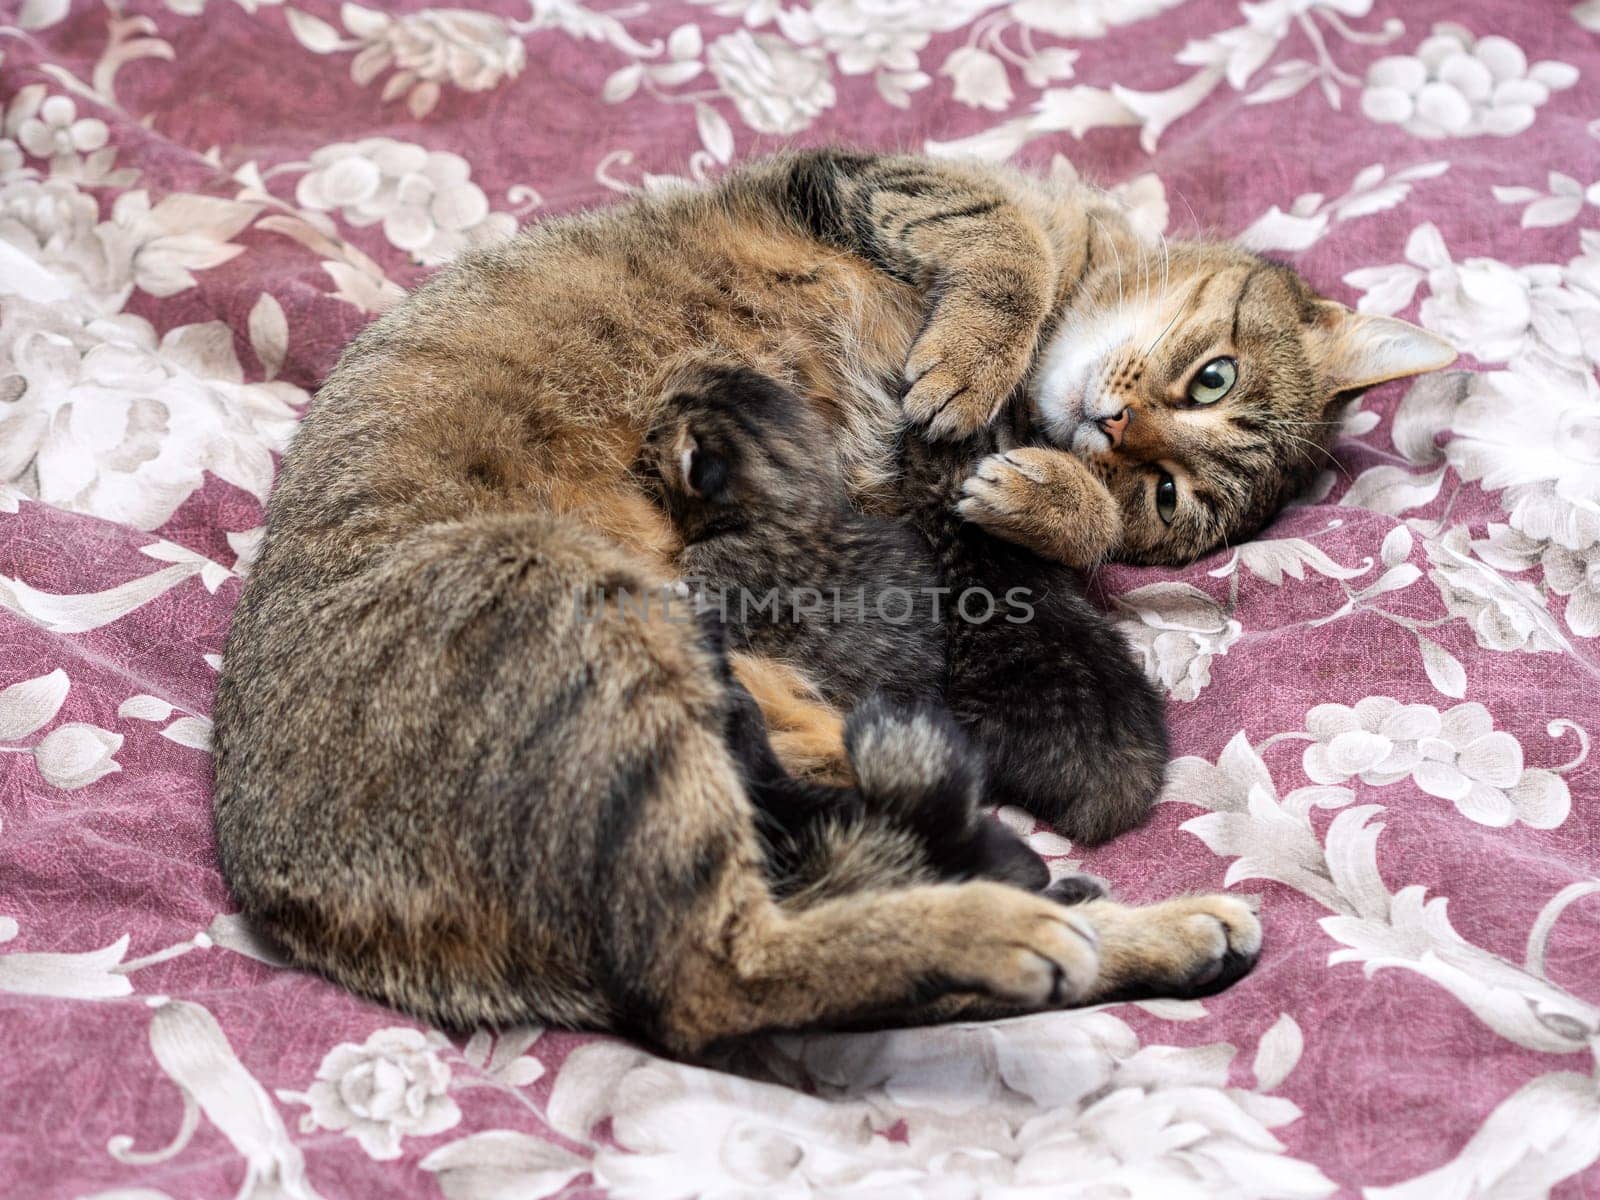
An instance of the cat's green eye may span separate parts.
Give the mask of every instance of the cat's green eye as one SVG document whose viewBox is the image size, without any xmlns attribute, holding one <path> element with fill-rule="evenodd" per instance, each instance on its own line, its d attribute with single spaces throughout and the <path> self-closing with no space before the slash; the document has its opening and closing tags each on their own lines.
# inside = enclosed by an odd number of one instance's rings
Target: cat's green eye
<svg viewBox="0 0 1600 1200">
<path fill-rule="evenodd" d="M 1188 388 L 1188 398 L 1196 404 L 1207 405 L 1218 402 L 1229 393 L 1237 379 L 1237 364 L 1233 358 L 1219 357 L 1204 364 L 1191 381 Z"/>
<path fill-rule="evenodd" d="M 1177 510 L 1178 498 L 1176 483 L 1172 476 L 1165 472 L 1161 472 L 1158 478 L 1155 496 L 1157 512 L 1164 523 L 1170 524 Z"/>
</svg>

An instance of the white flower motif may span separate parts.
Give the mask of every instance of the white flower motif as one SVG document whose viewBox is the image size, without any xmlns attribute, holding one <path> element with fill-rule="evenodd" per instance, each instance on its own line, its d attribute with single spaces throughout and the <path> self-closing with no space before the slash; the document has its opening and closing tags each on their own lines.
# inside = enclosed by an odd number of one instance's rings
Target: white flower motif
<svg viewBox="0 0 1600 1200">
<path fill-rule="evenodd" d="M 80 999 L 108 999 L 131 995 L 133 987 L 126 974 L 118 970 L 130 942 L 130 936 L 124 933 L 116 941 L 100 950 L 84 952 L 16 953 L 0 955 L 0 991 L 15 994 Z M 11 918 L 0 918 L 0 943 L 16 936 L 17 924 Z"/>
<path fill-rule="evenodd" d="M 1494 729 L 1492 718 L 1484 705 L 1468 702 L 1441 713 L 1425 705 L 1404 705 L 1390 697 L 1374 696 L 1358 702 L 1353 708 L 1334 704 L 1316 706 L 1307 714 L 1307 730 L 1318 740 L 1305 751 L 1302 765 L 1308 777 L 1320 784 L 1340 784 L 1354 776 L 1369 784 L 1383 786 L 1408 776 L 1422 791 L 1452 802 L 1465 817 L 1484 825 L 1503 827 L 1519 821 L 1535 828 L 1553 828 L 1563 823 L 1571 810 L 1568 785 L 1555 773 L 1540 768 L 1524 769 L 1521 745 L 1512 734 Z"/>
<path fill-rule="evenodd" d="M 1409 133 L 1422 138 L 1469 137 L 1491 134 L 1505 137 L 1521 133 L 1534 123 L 1536 109 L 1547 101 L 1551 91 L 1571 87 L 1579 72 L 1564 62 L 1544 61 L 1530 66 L 1518 45 L 1499 35 L 1476 38 L 1463 26 L 1440 22 L 1413 54 L 1379 58 L 1369 69 L 1362 97 L 1362 111 L 1375 122 L 1401 125 Z"/>
<path fill-rule="evenodd" d="M 335 143 L 320 148 L 311 155 L 311 170 L 299 180 L 295 197 L 303 208 L 320 211 L 340 210 L 347 221 L 359 228 L 381 222 L 386 239 L 421 265 L 435 265 L 450 260 L 465 249 L 508 236 L 515 230 L 515 219 L 508 213 L 491 213 L 484 192 L 470 180 L 470 165 L 460 156 L 386 138 L 370 138 L 354 143 Z"/>
<path fill-rule="evenodd" d="M 1563 643 L 1538 591 L 1525 581 L 1506 579 L 1490 565 L 1471 556 L 1466 527 L 1456 527 L 1440 539 L 1425 539 L 1424 545 L 1434 569 L 1428 572 L 1450 614 L 1468 621 L 1480 647 L 1499 651 L 1549 652 L 1563 649 Z"/>
<path fill-rule="evenodd" d="M 1583 254 L 1569 261 L 1562 271 L 1563 281 L 1570 299 L 1569 315 L 1575 337 L 1554 336 L 1552 348 L 1556 353 L 1575 358 L 1580 352 L 1589 366 L 1600 366 L 1600 230 L 1584 229 L 1579 234 Z M 1593 202 L 1600 206 L 1600 183 L 1590 186 Z"/>
<path fill-rule="evenodd" d="M 20 170 L 24 161 L 22 152 L 17 143 L 9 138 L 0 138 L 0 180 Z"/>
<path fill-rule="evenodd" d="M 1600 636 L 1600 541 L 1576 552 L 1555 544 L 1546 547 L 1542 556 L 1546 582 L 1558 594 L 1568 597 L 1564 618 L 1569 628 L 1575 635 L 1586 638 Z"/>
<path fill-rule="evenodd" d="M 72 180 L 85 185 L 124 188 L 132 185 L 139 177 L 136 168 L 115 169 L 116 148 L 109 143 L 109 129 L 99 117 L 78 117 L 76 103 L 67 96 L 49 95 L 45 84 L 33 84 L 20 88 L 5 108 L 0 140 L 0 181 L 9 176 L 37 177 L 37 169 L 24 165 L 24 154 L 47 160 L 49 177 Z"/>
<path fill-rule="evenodd" d="M 113 756 L 122 747 L 123 736 L 86 723 L 68 723 L 57 728 L 43 738 L 32 750 L 39 773 L 51 786 L 65 790 L 74 790 L 88 786 L 108 774 L 121 771 L 122 767 Z"/>
<path fill-rule="evenodd" d="M 8 245 L 21 254 L 6 259 L 6 269 L 0 272 L 0 297 L 14 294 L 33 302 L 61 306 L 85 317 L 116 314 L 135 286 L 156 296 L 170 296 L 195 284 L 191 270 L 220 265 L 243 251 L 229 241 L 259 210 L 250 204 L 190 194 L 170 194 L 152 208 L 146 191 L 129 191 L 116 198 L 110 222 L 98 221 L 98 204 L 71 180 L 56 175 L 48 180 L 16 179 L 0 187 L 0 253 Z"/>
<path fill-rule="evenodd" d="M 50 306 L 8 299 L 0 332 L 0 379 L 19 379 L 23 390 L 9 408 L 0 443 L 0 472 L 50 504 L 147 529 L 158 528 L 201 483 L 206 470 L 264 500 L 273 478 L 271 451 L 283 451 L 296 422 L 295 406 L 309 402 L 303 390 L 283 382 L 246 384 L 228 329 L 221 321 L 175 328 L 159 339 L 149 321 L 129 314 L 84 320 Z"/>
<path fill-rule="evenodd" d="M 1071 3 L 1062 3 L 1058 0 L 1014 0 L 1009 6 L 1010 14 L 1023 24 L 1033 29 L 1067 39 L 1101 38 L 1114 28 L 1140 21 L 1177 6 L 1183 0 L 1075 0 Z"/>
<path fill-rule="evenodd" d="M 820 0 L 810 7 L 779 10 L 777 20 L 786 38 L 803 45 L 819 45 L 835 58 L 840 72 L 847 75 L 864 75 L 874 71 L 911 72 L 918 70 L 918 55 L 927 45 L 932 33 L 960 28 L 990 4 L 977 0 L 961 0 L 931 5 L 924 0 Z"/>
<path fill-rule="evenodd" d="M 411 114 L 420 119 L 436 105 L 442 83 L 470 92 L 486 91 L 519 74 L 526 62 L 523 42 L 504 20 L 491 13 L 458 9 L 428 9 L 401 15 L 392 15 L 348 3 L 341 8 L 341 17 L 348 30 L 367 44 L 351 63 L 352 78 L 363 86 L 392 66 L 397 72 L 384 87 L 385 100 L 409 90 Z"/>
<path fill-rule="evenodd" d="M 1209 811 L 1184 823 L 1181 828 L 1199 838 L 1215 855 L 1235 858 L 1224 879 L 1227 887 L 1248 879 L 1265 878 L 1283 882 L 1336 912 L 1348 909 L 1324 855 L 1318 833 L 1311 820 L 1312 809 L 1343 809 L 1354 797 L 1349 789 L 1330 786 L 1298 787 L 1281 798 L 1264 762 L 1241 730 L 1230 739 L 1214 765 L 1199 757 L 1185 756 L 1171 763 L 1161 802 L 1191 804 Z"/>
<path fill-rule="evenodd" d="M 144 191 L 126 192 L 115 202 L 112 221 L 98 222 L 98 205 L 67 179 L 14 179 L 0 191 L 0 341 L 0 480 L 18 483 L 25 493 L 64 508 L 154 529 L 201 483 L 206 469 L 264 498 L 273 473 L 269 450 L 283 448 L 304 392 L 284 384 L 245 385 L 228 330 L 220 322 L 176 328 L 159 343 L 148 320 L 119 312 L 136 285 L 154 295 L 169 296 L 195 283 L 189 270 L 223 263 L 241 251 L 227 240 L 257 212 L 251 205 L 200 196 L 172 195 L 152 207 Z"/>
<path fill-rule="evenodd" d="M 609 1119 L 611 1131 L 587 1163 L 598 1185 L 619 1198 L 691 1195 L 710 1197 L 921 1194 L 940 1181 L 959 1180 L 954 1196 L 1032 1194 L 1070 1177 L 1084 1194 L 1311 1198 L 1329 1195 L 1334 1186 L 1315 1167 L 1287 1156 L 1271 1130 L 1300 1116 L 1291 1101 L 1228 1084 L 1235 1047 L 1224 1042 L 1194 1047 L 1143 1046 L 1130 1026 L 1108 1011 L 1044 1014 L 996 1024 L 898 1031 L 876 1036 L 821 1036 L 751 1045 L 757 1071 L 797 1085 L 781 1086 L 657 1059 L 603 1043 L 581 1047 L 564 1060 L 548 1105 L 552 1123 L 570 1138 L 593 1143 L 595 1126 Z M 447 1195 L 464 1198 L 493 1180 L 531 1195 L 586 1168 L 585 1160 L 551 1156 L 499 1134 L 482 1136 L 472 1155 L 435 1152 L 422 1166 L 440 1172 Z"/>
<path fill-rule="evenodd" d="M 1395 967 L 1414 971 L 1444 988 L 1497 1035 L 1543 1054 L 1585 1053 L 1600 1027 L 1600 1009 L 1550 983 L 1544 976 L 1545 947 L 1562 908 L 1592 891 L 1592 884 L 1579 883 L 1553 896 L 1535 921 L 1524 966 L 1515 965 L 1464 940 L 1449 923 L 1446 897 L 1429 898 L 1419 884 L 1391 893 L 1378 870 L 1376 849 L 1385 825 L 1373 820 L 1385 810 L 1375 805 L 1347 806 L 1351 793 L 1334 787 L 1300 789 L 1278 802 L 1264 763 L 1241 733 L 1232 738 L 1215 766 L 1200 758 L 1184 757 L 1172 763 L 1167 800 L 1192 803 L 1213 810 L 1183 824 L 1218 855 L 1237 858 L 1226 874 L 1229 882 L 1249 878 L 1273 879 L 1297 890 L 1335 914 L 1320 921 L 1322 929 L 1344 947 L 1329 957 L 1329 965 L 1356 961 L 1368 973 Z M 1311 806 L 1343 808 L 1319 835 L 1309 820 Z M 1457 731 L 1467 737 L 1483 727 L 1470 716 Z"/>
<path fill-rule="evenodd" d="M 1439 711 L 1426 705 L 1404 705 L 1388 697 L 1374 696 L 1358 702 L 1353 708 L 1332 704 L 1316 706 L 1307 715 L 1307 730 L 1318 740 L 1304 752 L 1303 766 L 1307 776 L 1318 784 L 1338 784 L 1356 775 L 1367 784 L 1382 786 L 1406 777 L 1423 759 L 1416 745 L 1421 739 L 1437 737 L 1441 728 Z"/>
<path fill-rule="evenodd" d="M 706 64 L 730 98 L 749 128 L 768 134 L 793 134 L 807 128 L 816 117 L 834 105 L 836 97 L 823 54 L 813 48 L 795 46 L 783 38 L 742 29 L 715 39 L 706 50 Z"/>
<path fill-rule="evenodd" d="M 67 96 L 53 95 L 43 100 L 35 114 L 24 119 L 17 124 L 14 135 L 24 150 L 38 158 L 51 158 L 95 151 L 107 145 L 109 134 L 107 124 L 98 118 L 78 118 L 75 103 Z"/>
<path fill-rule="evenodd" d="M 5 271 L 0 271 L 0 297 L 15 292 L 40 302 L 69 303 L 76 311 L 110 315 L 119 311 L 133 288 L 132 252 L 117 229 L 100 229 L 98 204 L 69 180 L 19 178 L 0 186 L 0 251 L 8 246 L 21 254 L 15 259 L 8 257 Z"/>
<path fill-rule="evenodd" d="M 1241 623 L 1225 614 L 1212 598 L 1186 583 L 1161 583 L 1144 586 L 1115 599 L 1118 607 L 1136 616 L 1138 620 L 1123 620 L 1119 625 L 1143 659 L 1146 673 L 1178 700 L 1194 700 L 1210 681 L 1210 665 L 1213 657 L 1225 654 L 1243 633 Z"/>
<path fill-rule="evenodd" d="M 1446 1196 L 1550 1196 L 1563 1181 L 1573 1180 L 1579 1189 L 1600 1152 L 1600 1139 L 1593 1131 L 1600 1126 L 1600 1085 L 1593 1076 L 1564 1071 L 1537 1076 L 1499 1104 L 1453 1160 L 1441 1167 L 1392 1185 L 1364 1189 L 1364 1200 L 1431 1200 Z M 1600 19 L 1600 6 L 1597 2 L 1595 16 Z"/>
<path fill-rule="evenodd" d="M 279 1090 L 279 1099 L 309 1105 L 300 1122 L 303 1133 L 319 1128 L 341 1131 L 357 1140 L 370 1158 L 386 1161 L 400 1157 L 402 1138 L 433 1136 L 456 1125 L 462 1116 L 456 1102 L 447 1094 L 452 1072 L 436 1053 L 449 1043 L 441 1034 L 394 1026 L 373 1032 L 364 1044 L 341 1043 L 325 1056 L 309 1089 L 303 1093 Z"/>
<path fill-rule="evenodd" d="M 1582 236 L 1586 254 L 1563 267 L 1556 264 L 1531 264 L 1515 268 L 1492 258 L 1477 257 L 1454 263 L 1436 225 L 1428 221 L 1414 229 L 1405 246 L 1406 263 L 1360 269 L 1345 276 L 1346 282 L 1365 291 L 1358 305 L 1361 311 L 1391 316 L 1410 304 L 1417 287 L 1426 280 L 1431 294 L 1420 303 L 1420 321 L 1481 361 L 1519 363 L 1540 355 L 1571 366 L 1600 364 L 1600 236 L 1589 230 Z"/>
<path fill-rule="evenodd" d="M 997 112 L 1004 111 L 1012 102 L 1013 94 L 1004 64 L 993 54 L 974 46 L 965 46 L 957 49 L 946 59 L 939 73 L 953 79 L 953 97 L 959 102 Z"/>
<path fill-rule="evenodd" d="M 1487 492 L 1504 489 L 1501 499 L 1513 529 L 1536 544 L 1548 543 L 1576 554 L 1600 542 L 1600 513 L 1593 501 L 1600 492 L 1600 385 L 1590 373 L 1532 358 L 1509 370 L 1477 376 L 1448 423 L 1452 438 L 1444 450 L 1451 465 L 1467 480 L 1478 482 Z"/>
</svg>

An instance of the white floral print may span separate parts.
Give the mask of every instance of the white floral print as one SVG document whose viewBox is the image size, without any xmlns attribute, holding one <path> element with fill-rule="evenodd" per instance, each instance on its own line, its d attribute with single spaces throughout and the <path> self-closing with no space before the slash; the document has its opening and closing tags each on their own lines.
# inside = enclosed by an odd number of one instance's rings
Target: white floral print
<svg viewBox="0 0 1600 1200">
<path fill-rule="evenodd" d="M 1354 776 L 1371 785 L 1386 785 L 1408 776 L 1421 790 L 1454 803 L 1463 815 L 1483 825 L 1504 826 L 1518 820 L 1537 828 L 1552 828 L 1564 822 L 1570 810 L 1570 792 L 1559 776 L 1542 769 L 1524 769 L 1521 746 L 1511 734 L 1495 730 L 1488 709 L 1473 701 L 1442 712 L 1427 705 L 1403 705 L 1390 697 L 1366 697 L 1353 707 L 1322 705 L 1308 712 L 1306 729 L 1318 740 L 1304 752 L 1304 773 L 1318 784 L 1340 784 Z"/>
<path fill-rule="evenodd" d="M 1556 264 L 1535 264 L 1514 268 L 1493 258 L 1471 258 L 1454 263 L 1437 227 L 1430 222 L 1417 226 L 1406 243 L 1407 264 L 1366 268 L 1347 274 L 1344 281 L 1366 292 L 1359 303 L 1361 311 L 1390 315 L 1409 305 L 1418 286 L 1426 280 L 1429 292 L 1420 305 L 1421 322 L 1484 362 L 1519 362 L 1541 354 L 1565 363 L 1600 362 L 1600 292 L 1590 291 L 1598 243 L 1586 232 L 1583 243 L 1587 253 L 1564 268 Z"/>
<path fill-rule="evenodd" d="M 1087 1194 L 1119 1195 L 1143 1187 L 1163 1195 L 1311 1198 L 1329 1195 L 1334 1187 L 1317 1169 L 1288 1155 L 1270 1131 L 1300 1115 L 1290 1101 L 1228 1084 L 1233 1045 L 1145 1046 L 1127 1024 L 1109 1012 L 1046 1014 L 990 1026 L 938 1028 L 865 1039 L 843 1036 L 781 1041 L 762 1051 L 765 1070 L 818 1088 L 823 1096 L 659 1060 L 606 1044 L 582 1048 L 564 1063 L 549 1102 L 552 1121 L 566 1135 L 579 1139 L 608 1119 L 615 1144 L 600 1143 L 588 1163 L 534 1156 L 517 1179 L 532 1195 L 585 1167 L 616 1197 L 834 1195 L 877 1188 L 920 1192 L 944 1178 L 943 1194 L 968 1198 L 1032 1194 L 1032 1189 L 1060 1184 L 1066 1166 Z M 486 1186 L 512 1146 L 503 1141 L 483 1144 L 478 1169 L 467 1156 L 431 1157 L 455 1176 L 446 1193 L 466 1199 L 470 1177 Z M 882 1137 L 879 1130 L 906 1128 L 904 1139 Z M 1295 1065 L 1287 1057 L 1278 1069 L 1281 1080 Z"/>
<path fill-rule="evenodd" d="M 114 756 L 123 744 L 124 737 L 86 722 L 65 722 L 31 745 L 0 745 L 0 753 L 30 753 L 41 778 L 52 787 L 63 790 L 77 790 L 123 768 Z M 18 743 L 30 738 L 57 716 L 69 693 L 70 681 L 67 673 L 59 668 L 45 675 L 16 682 L 0 690 L 0 742 Z"/>
<path fill-rule="evenodd" d="M 79 118 L 74 102 L 69 97 L 54 95 L 43 101 L 36 114 L 17 121 L 14 132 L 17 142 L 30 154 L 39 158 L 64 157 L 98 150 L 106 145 L 109 134 L 105 122 L 97 118 Z"/>
<path fill-rule="evenodd" d="M 1194 700 L 1211 681 L 1210 668 L 1214 657 L 1226 654 L 1242 633 L 1242 623 L 1227 615 L 1209 596 L 1189 584 L 1151 584 L 1115 598 L 1118 607 L 1138 618 L 1119 623 L 1143 661 L 1147 675 L 1177 700 Z"/>
<path fill-rule="evenodd" d="M 1600 637 L 1600 542 L 1596 542 L 1579 551 L 1573 551 L 1554 543 L 1543 549 L 1542 560 L 1546 580 L 1556 593 L 1568 598 L 1563 618 L 1571 631 L 1579 637 Z"/>
<path fill-rule="evenodd" d="M 69 179 L 17 180 L 0 187 L 0 253 L 10 254 L 10 270 L 0 275 L 0 411 L 0 476 L 48 503 L 150 529 L 166 521 L 209 471 L 262 498 L 272 480 L 271 450 L 282 450 L 306 394 L 290 384 L 246 384 L 228 328 L 218 321 L 177 327 L 160 336 L 147 319 L 121 311 L 136 288 L 159 297 L 193 286 L 193 271 L 226 262 L 241 250 L 225 240 L 255 214 L 250 206 L 203 197 L 170 197 L 152 206 L 144 191 L 125 192 L 115 203 L 111 221 L 98 221 L 98 206 Z"/>
<path fill-rule="evenodd" d="M 742 120 L 755 131 L 772 134 L 788 134 L 802 131 L 820 114 L 834 105 L 836 96 L 823 55 L 815 49 L 797 46 L 777 36 L 741 30 L 716 39 L 706 50 L 706 65 L 735 104 Z"/>
<path fill-rule="evenodd" d="M 1454 437 L 1445 450 L 1452 467 L 1487 490 L 1503 490 L 1502 501 L 1511 527 L 1535 543 L 1550 542 L 1575 552 L 1600 542 L 1600 514 L 1591 502 L 1600 488 L 1600 462 L 1592 452 L 1600 403 L 1600 384 L 1589 374 L 1547 364 L 1532 363 L 1521 369 L 1478 376 L 1448 420 Z"/>
<path fill-rule="evenodd" d="M 1508 38 L 1491 35 L 1476 39 L 1463 25 L 1440 23 L 1412 54 L 1380 58 L 1368 68 L 1361 110 L 1375 122 L 1399 124 L 1409 133 L 1423 138 L 1468 137 L 1489 134 L 1510 138 L 1533 125 L 1537 109 L 1549 99 L 1551 91 L 1573 86 L 1579 75 L 1572 66 L 1555 61 L 1529 65 L 1524 51 Z"/>
<path fill-rule="evenodd" d="M 104 999 L 128 996 L 133 990 L 131 980 L 115 969 L 121 964 L 129 943 L 128 935 L 124 935 L 113 943 L 98 950 L 83 952 L 15 952 L 0 954 L 0 993 L 80 999 Z M 0 918 L 0 944 L 10 941 L 19 931 L 14 918 Z"/>
<path fill-rule="evenodd" d="M 291 31 L 304 48 L 318 55 L 357 49 L 350 68 L 351 81 L 363 87 L 393 68 L 383 86 L 380 99 L 388 102 L 404 95 L 408 113 L 419 121 L 435 109 L 446 85 L 469 93 L 493 90 L 520 73 L 527 58 L 521 35 L 542 25 L 542 18 L 554 16 L 558 24 L 576 7 L 563 3 L 539 4 L 531 21 L 515 24 L 491 13 L 467 9 L 426 9 L 397 15 L 347 2 L 339 8 L 340 19 L 353 38 L 342 38 L 336 28 L 311 13 L 290 6 L 285 9 Z M 614 18 L 583 15 L 590 19 L 577 21 L 581 31 L 593 35 L 597 28 L 612 32 L 616 41 L 631 49 L 643 49 L 625 35 Z"/>
<path fill-rule="evenodd" d="M 121 747 L 124 739 L 121 735 L 84 723 L 70 723 L 61 726 L 42 739 L 33 752 L 40 775 L 55 788 L 73 790 L 88 786 L 106 775 L 123 769 L 113 756 Z"/>
<path fill-rule="evenodd" d="M 507 213 L 491 213 L 484 192 L 470 180 L 470 165 L 460 156 L 386 138 L 373 138 L 354 143 L 337 143 L 320 148 L 311 156 L 311 168 L 297 185 L 296 198 L 304 208 L 323 211 L 338 210 L 346 221 L 359 228 L 381 222 L 385 238 L 421 264 L 437 264 L 449 260 L 466 248 L 508 236 L 515 228 L 515 220 Z"/>
<path fill-rule="evenodd" d="M 54 309 L 14 299 L 6 303 L 4 330 L 12 341 L 1 364 L 22 387 L 4 427 L 8 434 L 0 466 L 43 501 L 152 530 L 167 520 L 208 471 L 264 499 L 273 474 L 270 452 L 284 448 L 306 394 L 289 383 L 246 384 L 227 329 L 219 322 L 177 327 L 158 339 L 148 320 L 127 314 L 83 322 Z"/>
<path fill-rule="evenodd" d="M 305 1093 L 279 1091 L 280 1098 L 307 1104 L 310 1110 L 301 1118 L 304 1130 L 318 1128 L 340 1131 L 357 1140 L 367 1154 L 376 1159 L 392 1159 L 400 1156 L 402 1138 L 432 1136 L 458 1124 L 461 1114 L 456 1102 L 447 1094 L 452 1074 L 437 1052 L 449 1043 L 440 1034 L 425 1034 L 409 1027 L 376 1030 L 362 1045 L 343 1043 L 329 1052 L 318 1068 L 316 1079 Z"/>
<path fill-rule="evenodd" d="M 940 74 L 952 78 L 954 98 L 964 104 L 1003 112 L 1013 100 L 1013 94 L 1004 64 L 996 55 L 976 47 L 964 47 L 952 52 L 940 69 Z"/>
<path fill-rule="evenodd" d="M 1434 567 L 1429 574 L 1450 614 L 1468 621 L 1480 647 L 1496 650 L 1556 651 L 1563 645 L 1536 590 L 1525 581 L 1507 579 L 1488 564 L 1471 557 L 1466 531 L 1459 527 L 1442 539 L 1426 541 L 1425 547 Z"/>
<path fill-rule="evenodd" d="M 914 0 L 820 0 L 808 7 L 779 10 L 776 17 L 786 38 L 801 44 L 818 44 L 834 57 L 840 72 L 847 75 L 864 75 L 880 69 L 898 72 L 915 71 L 919 65 L 919 52 L 927 45 L 933 30 L 959 27 L 981 7 L 967 0 L 932 5 Z"/>
<path fill-rule="evenodd" d="M 521 71 L 526 58 L 522 42 L 503 20 L 492 14 L 461 9 L 429 9 L 397 16 L 347 3 L 340 10 L 347 29 L 368 44 L 351 63 L 352 78 L 364 84 L 392 67 L 395 72 L 383 89 L 387 97 L 407 93 L 413 116 L 424 117 L 436 105 L 442 83 L 470 92 L 488 91 Z"/>
</svg>

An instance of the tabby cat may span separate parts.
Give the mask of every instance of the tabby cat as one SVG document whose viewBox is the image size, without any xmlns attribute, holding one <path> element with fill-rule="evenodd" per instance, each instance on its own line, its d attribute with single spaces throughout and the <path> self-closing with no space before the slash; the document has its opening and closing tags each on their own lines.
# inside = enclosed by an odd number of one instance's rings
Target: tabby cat
<svg viewBox="0 0 1600 1200">
<path fill-rule="evenodd" d="M 534 1022 L 629 1031 L 679 1055 L 761 1029 L 1085 1003 L 1132 992 L 1184 994 L 1257 951 L 1261 926 L 1240 899 L 1199 895 L 1131 909 L 1100 898 L 1070 908 L 999 882 L 918 883 L 842 854 L 839 886 L 773 895 L 753 808 L 726 737 L 731 696 L 719 654 L 696 626 L 658 619 L 583 620 L 579 594 L 660 588 L 676 576 L 674 526 L 631 469 L 662 402 L 664 371 L 687 356 L 744 362 L 804 396 L 827 426 L 854 500 L 866 510 L 894 511 L 897 431 L 905 419 L 939 437 L 974 436 L 1021 385 L 1046 445 L 1018 446 L 975 463 L 961 508 L 971 522 L 1048 558 L 1081 565 L 1106 556 L 1175 563 L 1258 528 L 1315 467 L 1340 393 L 1443 364 L 1450 352 L 1421 330 L 1320 301 L 1293 272 L 1220 245 L 1146 249 L 1103 195 L 991 167 L 824 149 L 756 163 L 708 191 L 669 193 L 545 224 L 458 261 L 361 333 L 334 368 L 282 465 L 264 539 L 231 627 L 215 708 L 216 829 L 222 866 L 242 909 L 304 966 L 443 1025 Z M 791 770 L 856 776 L 864 788 L 916 786 L 942 759 L 916 720 L 889 737 L 856 737 L 847 767 L 844 720 L 797 664 L 744 655 L 735 664 Z"/>
</svg>

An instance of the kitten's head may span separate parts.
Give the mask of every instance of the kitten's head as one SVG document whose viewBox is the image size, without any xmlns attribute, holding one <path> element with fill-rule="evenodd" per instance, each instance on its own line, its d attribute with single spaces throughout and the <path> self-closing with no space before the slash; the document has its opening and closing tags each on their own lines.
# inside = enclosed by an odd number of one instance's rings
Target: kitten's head
<svg viewBox="0 0 1600 1200">
<path fill-rule="evenodd" d="M 827 429 L 794 392 L 765 374 L 745 366 L 695 362 L 668 372 L 655 417 L 646 433 L 639 464 L 648 487 L 662 503 L 687 542 L 767 523 L 793 523 L 846 505 L 842 479 L 827 452 Z"/>
<path fill-rule="evenodd" d="M 1133 563 L 1186 563 L 1222 543 L 1248 539 L 1327 464 L 1342 405 L 1354 392 L 1387 380 L 1444 367 L 1456 357 L 1450 344 L 1402 320 L 1362 315 L 1318 297 L 1293 270 L 1231 246 L 1203 243 L 1179 244 L 1160 252 L 1124 242 L 1096 256 L 1088 278 L 1047 342 L 1030 384 L 1035 420 L 1049 441 L 1070 450 L 1100 476 L 1122 507 L 1125 535 L 1114 556 Z"/>
</svg>

